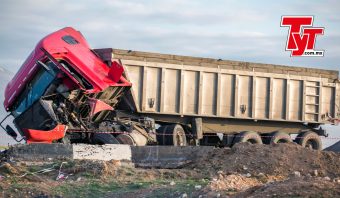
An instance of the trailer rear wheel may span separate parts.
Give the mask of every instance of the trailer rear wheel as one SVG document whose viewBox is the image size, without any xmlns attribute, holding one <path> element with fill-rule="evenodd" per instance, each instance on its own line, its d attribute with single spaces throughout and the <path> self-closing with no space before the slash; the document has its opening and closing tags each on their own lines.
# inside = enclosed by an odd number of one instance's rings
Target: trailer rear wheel
<svg viewBox="0 0 340 198">
<path fill-rule="evenodd" d="M 292 142 L 292 140 L 289 134 L 288 134 L 284 132 L 274 132 L 270 134 L 269 137 L 265 137 L 265 141 L 263 141 L 267 144 L 271 144 L 286 143 Z"/>
<path fill-rule="evenodd" d="M 234 144 L 244 142 L 248 142 L 252 144 L 261 144 L 263 143 L 261 137 L 258 133 L 251 131 L 245 131 L 243 132 L 242 132 L 236 135 L 234 140 Z"/>
<path fill-rule="evenodd" d="M 166 125 L 161 127 L 156 131 L 158 132 L 157 139 L 159 144 L 162 145 L 184 146 L 188 145 L 187 144 L 187 141 L 185 132 L 182 126 L 178 124 L 173 124 L 171 125 Z"/>
<path fill-rule="evenodd" d="M 118 140 L 112 135 L 107 133 L 96 133 L 92 136 L 92 140 L 94 144 L 100 144 L 98 145 L 109 144 L 120 144 Z"/>
<path fill-rule="evenodd" d="M 300 145 L 304 147 L 316 150 L 321 150 L 322 148 L 322 144 L 320 136 L 317 133 L 309 131 L 310 132 L 303 132 L 298 135 L 296 139 L 296 142 Z"/>
</svg>

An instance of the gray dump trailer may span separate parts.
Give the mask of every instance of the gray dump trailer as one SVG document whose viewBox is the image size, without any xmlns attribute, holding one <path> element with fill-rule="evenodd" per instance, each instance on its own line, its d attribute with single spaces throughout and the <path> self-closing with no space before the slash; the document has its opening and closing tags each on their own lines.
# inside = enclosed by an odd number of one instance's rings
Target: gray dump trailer
<svg viewBox="0 0 340 198">
<path fill-rule="evenodd" d="M 276 65 L 212 59 L 114 49 L 97 49 L 96 52 L 105 62 L 120 61 L 125 69 L 124 75 L 132 84 L 132 88 L 123 97 L 117 109 L 137 115 L 151 118 L 159 125 L 158 134 L 165 134 L 157 139 L 164 143 L 175 144 L 176 138 L 176 131 L 184 130 L 186 134 L 185 144 L 189 136 L 197 144 L 211 145 L 217 143 L 227 145 L 247 141 L 254 143 L 275 143 L 293 141 L 290 134 L 298 134 L 295 141 L 304 146 L 321 149 L 321 142 L 319 136 L 326 136 L 326 132 L 319 126 L 325 124 L 337 124 L 340 116 L 340 87 L 338 71 Z M 168 135 L 173 135 L 174 140 L 166 140 Z"/>
</svg>

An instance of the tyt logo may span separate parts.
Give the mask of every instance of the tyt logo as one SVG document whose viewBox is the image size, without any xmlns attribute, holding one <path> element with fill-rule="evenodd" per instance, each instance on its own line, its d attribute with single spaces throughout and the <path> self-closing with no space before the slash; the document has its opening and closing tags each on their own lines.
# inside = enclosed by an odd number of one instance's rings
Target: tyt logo
<svg viewBox="0 0 340 198">
<path fill-rule="evenodd" d="M 281 23 L 281 27 L 289 27 L 289 29 L 286 47 L 286 51 L 291 51 L 291 56 L 324 56 L 324 50 L 314 50 L 315 42 L 316 38 L 319 34 L 323 35 L 324 31 L 324 27 L 312 27 L 313 23 L 313 16 L 282 16 Z"/>
</svg>

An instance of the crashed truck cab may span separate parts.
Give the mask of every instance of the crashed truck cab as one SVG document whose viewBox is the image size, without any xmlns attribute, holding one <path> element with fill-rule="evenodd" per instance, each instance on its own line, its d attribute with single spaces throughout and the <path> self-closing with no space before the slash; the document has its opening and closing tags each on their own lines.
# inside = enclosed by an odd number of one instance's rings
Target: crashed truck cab
<svg viewBox="0 0 340 198">
<path fill-rule="evenodd" d="M 100 114 L 113 109 L 122 94 L 132 86 L 122 75 L 123 69 L 121 64 L 115 61 L 108 64 L 104 63 L 89 46 L 81 33 L 69 27 L 67 27 L 51 34 L 42 39 L 37 45 L 10 83 L 6 87 L 5 94 L 4 107 L 14 118 L 14 124 L 21 135 L 25 138 L 27 142 L 52 142 L 63 138 L 67 130 L 75 129 L 82 130 L 86 130 L 91 127 L 88 121 L 95 119 L 101 116 Z M 6 127 L 6 131 L 13 134 L 13 129 Z"/>
</svg>

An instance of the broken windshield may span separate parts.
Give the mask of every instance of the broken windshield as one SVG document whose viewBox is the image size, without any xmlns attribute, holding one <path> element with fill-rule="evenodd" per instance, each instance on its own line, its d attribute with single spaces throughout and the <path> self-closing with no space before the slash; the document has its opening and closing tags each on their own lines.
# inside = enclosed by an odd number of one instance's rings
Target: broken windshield
<svg viewBox="0 0 340 198">
<path fill-rule="evenodd" d="M 41 67 L 40 66 L 35 76 L 31 81 L 29 84 L 27 84 L 26 88 L 19 97 L 15 106 L 15 108 L 12 112 L 14 117 L 16 117 L 23 113 L 27 109 L 44 94 L 46 90 L 56 77 L 56 66 L 51 62 L 45 63 L 51 68 L 48 72 L 45 68 Z"/>
</svg>

